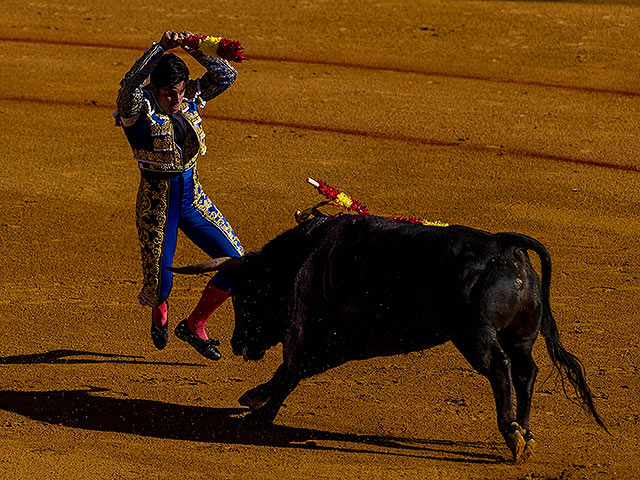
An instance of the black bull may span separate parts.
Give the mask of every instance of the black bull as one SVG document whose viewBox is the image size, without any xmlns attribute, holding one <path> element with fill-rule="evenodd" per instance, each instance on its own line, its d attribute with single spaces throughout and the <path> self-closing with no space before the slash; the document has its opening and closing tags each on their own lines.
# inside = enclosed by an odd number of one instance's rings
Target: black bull
<svg viewBox="0 0 640 480">
<path fill-rule="evenodd" d="M 493 234 L 461 226 L 435 227 L 401 223 L 375 216 L 316 217 L 276 237 L 259 252 L 235 259 L 223 258 L 172 270 L 178 273 L 199 273 L 225 269 L 231 281 L 236 324 L 231 343 L 235 354 L 258 361 L 270 347 L 283 342 L 283 361 L 270 381 L 246 392 L 238 401 L 253 410 L 244 419 L 249 424 L 267 424 L 273 421 L 287 396 L 302 380 L 352 360 L 420 351 L 451 340 L 472 366 L 489 380 L 495 397 L 499 429 L 516 460 L 531 453 L 535 445 L 530 428 L 530 410 L 533 387 L 538 370 L 531 353 L 539 331 L 543 334 L 552 361 L 563 377 L 567 378 L 599 425 L 604 426 L 596 411 L 581 362 L 561 345 L 549 298 L 551 266 L 548 250 L 534 238 L 514 233 Z M 526 250 L 532 250 L 539 256 L 542 270 L 541 282 L 530 261 Z M 513 408 L 513 390 L 518 408 Z"/>
</svg>

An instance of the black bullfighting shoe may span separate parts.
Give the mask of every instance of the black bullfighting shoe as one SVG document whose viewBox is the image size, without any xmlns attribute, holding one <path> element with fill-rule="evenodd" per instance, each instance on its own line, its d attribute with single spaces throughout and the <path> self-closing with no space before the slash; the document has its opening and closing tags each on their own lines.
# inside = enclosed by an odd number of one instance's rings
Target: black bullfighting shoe
<svg viewBox="0 0 640 480">
<path fill-rule="evenodd" d="M 169 325 L 168 318 L 164 325 L 160 327 L 156 326 L 153 321 L 153 309 L 152 311 L 151 337 L 155 347 L 159 350 L 163 349 L 167 346 L 169 338 Z M 168 302 L 167 307 L 168 309 Z"/>
<path fill-rule="evenodd" d="M 199 353 L 203 356 L 211 360 L 218 360 L 221 358 L 221 354 L 216 347 L 220 344 L 217 340 L 204 340 L 195 335 L 188 326 L 186 319 L 178 324 L 174 332 L 177 338 L 188 343 Z"/>
</svg>

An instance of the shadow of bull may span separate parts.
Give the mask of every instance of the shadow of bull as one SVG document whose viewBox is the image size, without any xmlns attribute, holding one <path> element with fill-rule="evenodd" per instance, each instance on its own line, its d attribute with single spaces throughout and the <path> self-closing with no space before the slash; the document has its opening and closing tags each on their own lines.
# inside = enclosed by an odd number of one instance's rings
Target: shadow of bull
<svg viewBox="0 0 640 480">
<path fill-rule="evenodd" d="M 465 463 L 496 463 L 504 461 L 503 457 L 485 452 L 495 451 L 495 445 L 491 443 L 417 439 L 372 435 L 360 435 L 274 425 L 258 429 L 249 429 L 242 426 L 242 416 L 249 410 L 242 408 L 215 408 L 174 404 L 152 400 L 110 397 L 108 388 L 91 387 L 84 389 L 70 390 L 31 391 L 0 390 L 0 410 L 10 411 L 40 422 L 87 430 L 124 433 L 133 435 L 211 443 L 264 446 L 400 456 Z M 146 362 L 136 356 L 69 350 L 54 350 L 46 353 L 0 357 L 0 365 L 108 363 L 158 364 L 158 362 Z M 198 364 L 170 364 L 173 365 L 202 366 Z"/>
<path fill-rule="evenodd" d="M 466 442 L 439 440 L 428 440 L 370 435 L 357 435 L 275 425 L 264 429 L 248 429 L 242 427 L 242 416 L 247 410 L 243 408 L 216 408 L 182 405 L 142 399 L 123 399 L 106 396 L 107 389 L 93 387 L 79 390 L 28 391 L 0 390 L 0 409 L 18 414 L 40 422 L 88 430 L 125 433 L 133 435 L 211 443 L 251 445 L 401 456 L 465 463 L 496 463 L 504 461 L 503 457 L 486 453 L 494 446 L 485 442 Z"/>
</svg>

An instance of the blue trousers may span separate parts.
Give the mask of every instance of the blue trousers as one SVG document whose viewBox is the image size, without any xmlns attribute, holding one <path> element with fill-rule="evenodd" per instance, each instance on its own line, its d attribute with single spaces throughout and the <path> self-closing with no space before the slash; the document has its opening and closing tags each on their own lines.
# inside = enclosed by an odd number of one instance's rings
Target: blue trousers
<svg viewBox="0 0 640 480">
<path fill-rule="evenodd" d="M 138 297 L 141 304 L 154 307 L 163 303 L 169 296 L 173 282 L 173 274 L 162 266 L 172 266 L 177 242 L 178 229 L 182 230 L 189 239 L 212 258 L 224 256 L 236 257 L 244 255 L 244 251 L 235 233 L 227 221 L 205 194 L 198 180 L 197 171 L 193 168 L 183 173 L 166 178 L 158 178 L 143 175 L 137 201 L 137 221 L 142 257 L 144 279 L 142 291 Z M 219 272 L 210 281 L 219 289 L 230 291 L 230 285 L 223 271 Z"/>
</svg>

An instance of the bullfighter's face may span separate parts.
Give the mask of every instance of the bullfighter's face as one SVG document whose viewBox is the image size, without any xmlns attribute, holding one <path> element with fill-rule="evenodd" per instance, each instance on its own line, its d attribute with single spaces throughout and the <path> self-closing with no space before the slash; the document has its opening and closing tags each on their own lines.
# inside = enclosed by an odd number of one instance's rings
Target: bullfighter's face
<svg viewBox="0 0 640 480">
<path fill-rule="evenodd" d="M 158 104 L 164 112 L 171 115 L 176 114 L 179 110 L 184 98 L 186 87 L 186 81 L 182 81 L 174 85 L 162 87 L 156 87 L 151 84 L 151 90 L 155 97 Z"/>
</svg>

